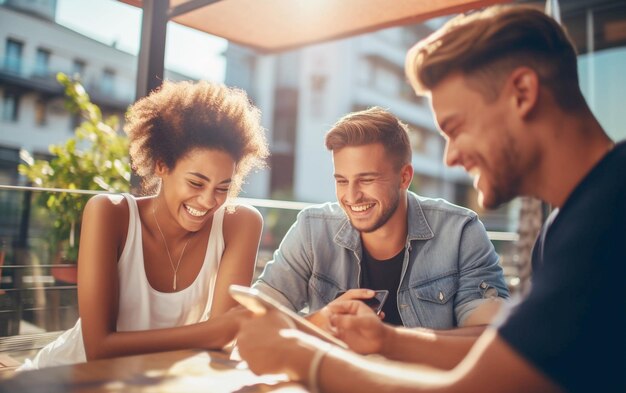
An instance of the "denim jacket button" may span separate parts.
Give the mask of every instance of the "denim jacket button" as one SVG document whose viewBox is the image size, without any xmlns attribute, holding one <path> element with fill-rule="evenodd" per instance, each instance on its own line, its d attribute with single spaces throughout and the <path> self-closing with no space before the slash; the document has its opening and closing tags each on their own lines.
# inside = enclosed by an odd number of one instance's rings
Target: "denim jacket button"
<svg viewBox="0 0 626 393">
<path fill-rule="evenodd" d="M 439 295 L 439 300 L 443 302 L 444 298 L 444 295 L 440 290 Z"/>
<path fill-rule="evenodd" d="M 481 281 L 480 288 L 483 289 L 487 288 L 487 284 L 483 281 L 482 283 Z"/>
</svg>

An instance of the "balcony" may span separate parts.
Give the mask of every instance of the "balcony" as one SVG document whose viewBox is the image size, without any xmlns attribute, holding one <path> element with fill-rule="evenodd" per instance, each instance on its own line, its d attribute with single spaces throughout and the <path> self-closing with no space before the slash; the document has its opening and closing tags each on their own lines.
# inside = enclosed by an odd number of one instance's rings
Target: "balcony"
<svg viewBox="0 0 626 393">
<path fill-rule="evenodd" d="M 20 58 L 10 57 L 0 57 L 0 86 L 5 86 L 11 89 L 26 93 L 31 92 L 36 92 L 49 97 L 63 97 L 63 89 L 56 80 L 56 74 L 60 72 L 80 77 L 86 90 L 90 95 L 94 103 L 107 108 L 124 111 L 134 99 L 134 78 L 126 78 L 121 75 L 104 71 L 102 75 L 92 75 L 91 71 L 84 75 L 75 73 L 70 64 L 72 60 L 59 58 L 57 63 L 67 63 L 68 67 L 51 65 L 45 67 L 36 62 L 29 63 Z M 124 90 L 119 86 L 125 86 Z"/>
</svg>

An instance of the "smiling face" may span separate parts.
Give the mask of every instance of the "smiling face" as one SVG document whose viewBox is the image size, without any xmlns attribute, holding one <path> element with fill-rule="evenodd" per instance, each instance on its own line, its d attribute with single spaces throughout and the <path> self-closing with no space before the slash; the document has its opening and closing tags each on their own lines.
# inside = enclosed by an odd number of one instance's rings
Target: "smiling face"
<svg viewBox="0 0 626 393">
<path fill-rule="evenodd" d="M 159 209 L 166 204 L 171 217 L 183 228 L 188 231 L 195 232 L 201 229 L 218 209 L 225 203 L 233 176 L 235 171 L 236 163 L 229 154 L 221 150 L 203 149 L 194 149 L 177 161 L 175 168 L 169 169 L 161 163 L 157 164 L 156 173 L 162 180 L 161 194 L 165 201 L 159 202 Z"/>
<path fill-rule="evenodd" d="M 402 198 L 406 198 L 406 190 L 410 183 L 413 174 L 411 165 L 405 165 L 399 170 L 394 167 L 395 160 L 389 158 L 383 146 L 379 143 L 358 146 L 349 146 L 333 151 L 334 175 L 336 182 L 336 195 L 338 201 L 347 215 L 353 227 L 361 232 L 368 233 L 373 232 L 387 224 L 390 220 L 399 219 L 405 220 L 404 212 L 398 208 L 402 202 Z"/>
<path fill-rule="evenodd" d="M 446 164 L 450 166 L 463 166 L 468 173 L 474 177 L 474 187 L 479 191 L 479 203 L 486 208 L 494 208 L 521 194 L 524 186 L 524 179 L 532 172 L 538 161 L 537 156 L 530 149 L 530 138 L 515 130 L 520 126 L 514 108 L 516 99 L 509 94 L 502 94 L 492 102 L 487 102 L 481 93 L 467 84 L 466 79 L 459 74 L 453 74 L 445 79 L 432 90 L 432 106 L 441 131 L 446 141 L 445 158 Z"/>
</svg>

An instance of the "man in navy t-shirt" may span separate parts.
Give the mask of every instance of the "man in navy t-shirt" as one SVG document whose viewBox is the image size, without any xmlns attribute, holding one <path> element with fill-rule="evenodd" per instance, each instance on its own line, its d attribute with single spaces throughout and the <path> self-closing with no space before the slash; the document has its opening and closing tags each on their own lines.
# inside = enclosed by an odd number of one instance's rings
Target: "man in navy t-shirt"
<svg viewBox="0 0 626 393">
<path fill-rule="evenodd" d="M 558 23 L 533 7 L 493 7 L 452 21 L 415 46 L 407 55 L 406 74 L 418 94 L 430 95 L 436 120 L 446 141 L 445 162 L 451 166 L 462 166 L 473 176 L 480 203 L 490 209 L 521 195 L 535 196 L 555 208 L 542 231 L 534 249 L 532 286 L 529 294 L 478 339 L 422 333 L 382 324 L 369 309 L 354 301 L 334 304 L 332 321 L 339 336 L 357 353 L 377 353 L 406 363 L 384 363 L 331 347 L 296 332 L 284 333 L 290 324 L 274 312 L 245 324 L 238 337 L 240 354 L 255 372 L 283 372 L 315 389 L 334 391 L 541 392 L 626 392 L 626 293 L 623 288 L 626 281 L 626 142 L 616 144 L 609 138 L 588 107 L 579 88 L 575 49 Z M 415 347 L 432 354 L 429 359 L 415 357 Z"/>
</svg>

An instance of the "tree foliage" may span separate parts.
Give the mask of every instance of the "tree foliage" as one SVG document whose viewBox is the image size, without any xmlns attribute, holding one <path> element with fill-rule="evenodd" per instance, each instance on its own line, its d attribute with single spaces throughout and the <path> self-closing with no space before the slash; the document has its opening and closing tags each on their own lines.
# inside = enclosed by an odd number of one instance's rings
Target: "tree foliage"
<svg viewBox="0 0 626 393">
<path fill-rule="evenodd" d="M 19 153 L 25 164 L 19 164 L 19 172 L 27 177 L 33 185 L 38 187 L 115 192 L 127 192 L 130 188 L 130 169 L 127 138 L 118 132 L 119 121 L 117 117 L 111 116 L 104 119 L 99 107 L 91 102 L 89 97 L 80 83 L 71 79 L 65 74 L 59 73 L 56 78 L 64 88 L 66 97 L 66 109 L 73 114 L 81 116 L 82 122 L 75 130 L 74 135 L 63 143 L 49 146 L 51 160 L 36 160 L 24 150 Z M 78 244 L 82 211 L 90 195 L 65 192 L 44 193 L 37 193 L 36 202 L 48 210 L 53 227 L 50 236 L 51 247 L 61 247 L 54 251 L 60 252 L 63 258 L 69 260 L 77 260 Z"/>
</svg>

